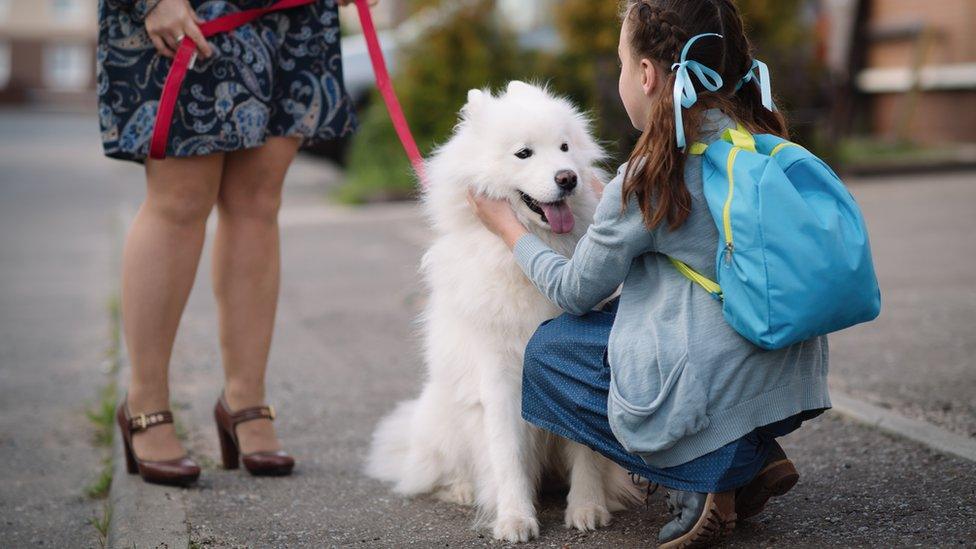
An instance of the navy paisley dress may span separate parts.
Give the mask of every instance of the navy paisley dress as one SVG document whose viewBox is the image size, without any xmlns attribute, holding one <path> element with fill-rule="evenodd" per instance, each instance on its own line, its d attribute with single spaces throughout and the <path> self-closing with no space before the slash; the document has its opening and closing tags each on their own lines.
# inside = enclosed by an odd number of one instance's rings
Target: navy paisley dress
<svg viewBox="0 0 976 549">
<path fill-rule="evenodd" d="M 305 145 L 346 136 L 356 128 L 356 115 L 343 83 L 338 16 L 336 0 L 319 0 L 309 5 L 272 13 L 227 33 L 215 35 L 209 39 L 215 54 L 209 59 L 198 59 L 186 76 L 174 111 L 166 156 L 185 157 L 261 146 L 269 136 L 299 136 Z M 140 162 L 146 159 L 162 88 L 171 60 L 158 55 L 147 34 L 143 22 L 151 0 L 100 0 L 97 58 L 97 89 L 99 116 L 104 152 L 109 157 Z M 209 20 L 228 13 L 270 5 L 274 0 L 189 0 L 200 19 Z"/>
</svg>

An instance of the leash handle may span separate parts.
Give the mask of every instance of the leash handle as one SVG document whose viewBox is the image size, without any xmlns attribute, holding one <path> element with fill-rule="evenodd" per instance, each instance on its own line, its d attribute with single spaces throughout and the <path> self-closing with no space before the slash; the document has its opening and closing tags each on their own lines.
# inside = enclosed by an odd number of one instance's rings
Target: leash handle
<svg viewBox="0 0 976 549">
<path fill-rule="evenodd" d="M 368 0 L 355 0 L 356 5 L 377 85 L 385 104 L 398 137 L 422 185 L 426 186 L 423 160 L 402 110 L 391 81 L 369 8 Z"/>
<path fill-rule="evenodd" d="M 156 114 L 150 146 L 149 157 L 155 159 L 165 159 L 170 128 L 177 99 L 187 72 L 195 58 L 196 46 L 191 37 L 184 37 L 180 44 L 174 57 L 165 81 Z M 228 32 L 252 21 L 268 13 L 310 4 L 316 0 L 280 0 L 269 6 L 228 14 L 200 24 L 199 27 L 205 38 L 219 33 Z"/>
<path fill-rule="evenodd" d="M 391 81 L 369 8 L 367 0 L 355 0 L 377 85 L 388 111 L 399 139 L 420 181 L 425 184 L 423 160 L 402 110 Z M 177 99 L 185 77 L 196 56 L 196 46 L 190 37 L 184 37 L 177 50 L 166 78 L 157 110 L 150 146 L 149 157 L 155 159 L 165 159 L 170 128 Z M 205 37 L 233 30 L 268 13 L 310 4 L 316 0 L 280 0 L 267 7 L 232 13 L 200 24 L 200 30 Z"/>
</svg>

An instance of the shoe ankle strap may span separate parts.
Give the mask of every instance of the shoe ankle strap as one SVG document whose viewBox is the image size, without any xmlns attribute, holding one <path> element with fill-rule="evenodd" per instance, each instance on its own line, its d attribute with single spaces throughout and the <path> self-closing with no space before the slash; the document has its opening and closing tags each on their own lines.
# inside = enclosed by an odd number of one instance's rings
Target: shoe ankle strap
<svg viewBox="0 0 976 549">
<path fill-rule="evenodd" d="M 263 419 L 274 420 L 276 416 L 273 406 L 258 406 L 241 409 L 230 414 L 231 423 L 235 426 L 241 423 L 258 419 Z"/>
<path fill-rule="evenodd" d="M 130 433 L 137 433 L 159 425 L 173 423 L 173 415 L 169 410 L 159 411 L 149 413 L 141 413 L 128 418 L 128 425 Z"/>
</svg>

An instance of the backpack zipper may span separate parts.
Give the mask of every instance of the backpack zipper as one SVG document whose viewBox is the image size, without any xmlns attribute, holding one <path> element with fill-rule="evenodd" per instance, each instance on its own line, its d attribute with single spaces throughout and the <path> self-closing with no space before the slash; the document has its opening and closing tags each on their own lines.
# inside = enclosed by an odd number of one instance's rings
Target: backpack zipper
<svg viewBox="0 0 976 549">
<path fill-rule="evenodd" d="M 734 165 L 735 159 L 741 148 L 737 147 L 733 147 L 728 155 L 727 166 L 728 180 L 729 184 L 727 197 L 723 209 L 723 225 L 725 240 L 725 261 L 727 265 L 731 263 L 734 246 L 731 221 L 731 207 L 734 191 Z"/>
</svg>

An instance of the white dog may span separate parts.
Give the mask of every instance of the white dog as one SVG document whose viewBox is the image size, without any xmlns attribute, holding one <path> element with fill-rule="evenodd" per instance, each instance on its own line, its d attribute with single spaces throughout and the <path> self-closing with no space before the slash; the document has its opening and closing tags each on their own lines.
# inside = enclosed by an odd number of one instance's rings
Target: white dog
<svg viewBox="0 0 976 549">
<path fill-rule="evenodd" d="M 585 531 L 609 524 L 610 512 L 639 501 L 639 490 L 620 467 L 582 445 L 545 433 L 520 419 L 523 349 L 540 323 L 562 312 L 537 290 L 520 269 L 506 245 L 482 226 L 465 201 L 468 188 L 492 197 L 509 199 L 523 224 L 561 254 L 569 256 L 591 222 L 597 198 L 588 182 L 601 176 L 593 165 L 604 155 L 589 133 L 587 120 L 568 102 L 530 84 L 514 81 L 500 97 L 481 90 L 471 90 L 452 138 L 432 154 L 426 166 L 428 184 L 423 203 L 437 236 L 422 260 L 422 269 L 431 292 L 423 318 L 428 379 L 418 399 L 401 403 L 376 429 L 366 471 L 377 478 L 395 483 L 395 491 L 408 495 L 436 492 L 443 500 L 477 506 L 492 523 L 495 538 L 520 543 L 539 534 L 534 502 L 544 469 L 570 481 L 565 524 Z"/>
</svg>

